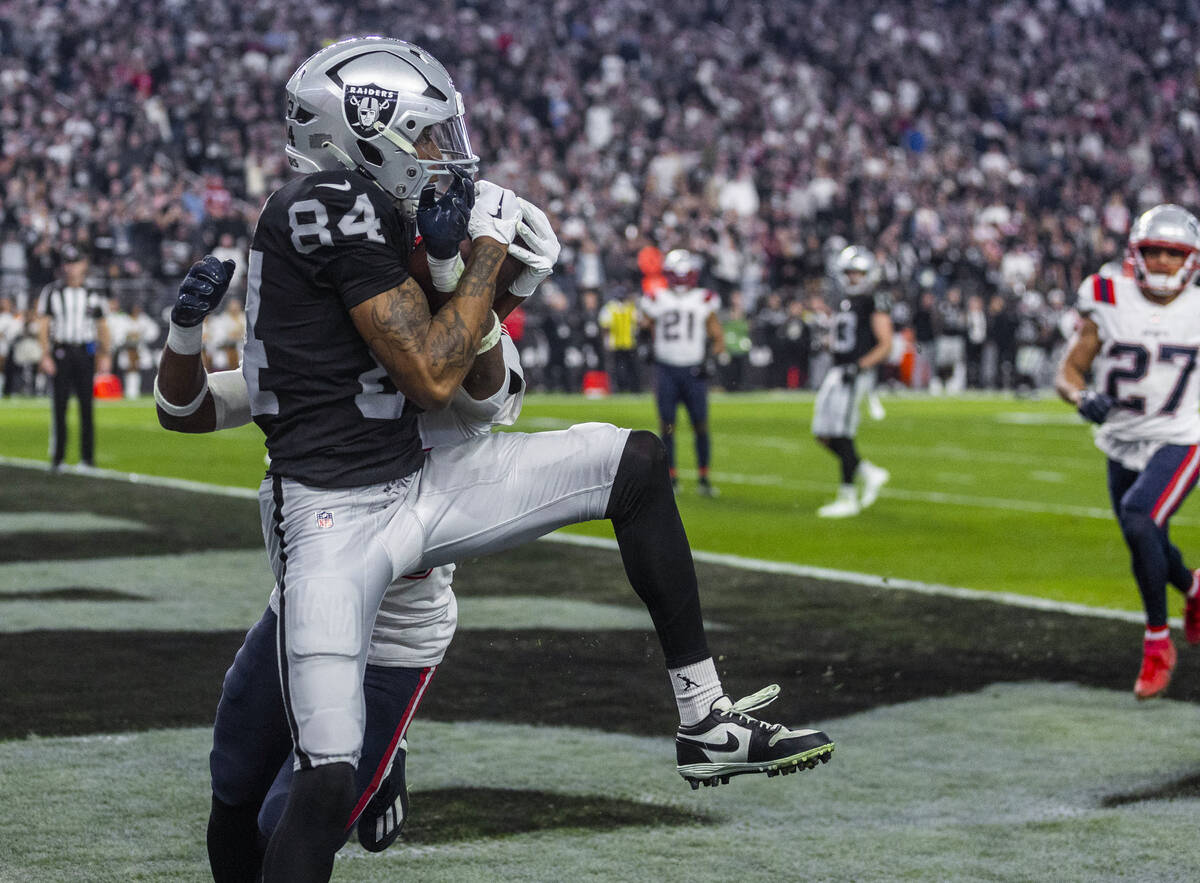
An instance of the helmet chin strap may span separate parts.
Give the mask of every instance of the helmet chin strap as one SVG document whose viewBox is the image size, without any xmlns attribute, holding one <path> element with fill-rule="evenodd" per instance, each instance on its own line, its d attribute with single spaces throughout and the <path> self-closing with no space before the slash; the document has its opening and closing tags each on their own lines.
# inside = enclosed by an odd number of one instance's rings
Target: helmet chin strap
<svg viewBox="0 0 1200 883">
<path fill-rule="evenodd" d="M 374 130 L 380 135 L 399 149 L 419 159 L 415 146 L 394 131 L 377 120 L 373 126 Z"/>
</svg>

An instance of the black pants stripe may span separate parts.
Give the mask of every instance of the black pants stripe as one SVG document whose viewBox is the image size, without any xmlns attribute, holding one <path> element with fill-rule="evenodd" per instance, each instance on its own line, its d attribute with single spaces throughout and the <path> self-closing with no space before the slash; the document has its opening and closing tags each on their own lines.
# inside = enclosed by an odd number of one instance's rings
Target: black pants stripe
<svg viewBox="0 0 1200 883">
<path fill-rule="evenodd" d="M 51 440 L 51 464 L 58 465 L 64 461 L 67 436 L 66 413 L 70 397 L 73 393 L 79 401 L 80 430 L 80 462 L 90 465 L 94 463 L 93 381 L 95 370 L 95 358 L 90 344 L 55 344 L 52 348 L 56 371 L 53 381 L 53 420 Z"/>
<path fill-rule="evenodd" d="M 312 768 L 311 758 L 300 749 L 299 732 L 293 709 L 287 665 L 286 605 L 288 601 L 286 579 L 287 560 L 288 556 L 286 539 L 283 528 L 283 491 L 281 478 L 275 474 L 272 481 L 274 507 L 273 516 L 274 525 L 273 529 L 279 540 L 280 552 L 279 604 L 277 634 L 277 657 L 283 702 L 295 752 L 302 769 Z"/>
</svg>

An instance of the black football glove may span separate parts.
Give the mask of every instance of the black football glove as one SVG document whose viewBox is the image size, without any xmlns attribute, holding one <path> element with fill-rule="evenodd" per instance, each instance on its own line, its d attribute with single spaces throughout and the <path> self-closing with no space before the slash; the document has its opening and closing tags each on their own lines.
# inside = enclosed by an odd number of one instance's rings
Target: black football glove
<svg viewBox="0 0 1200 883">
<path fill-rule="evenodd" d="M 452 177 L 451 185 L 441 197 L 437 197 L 434 185 L 429 184 L 422 190 L 416 214 L 418 230 L 425 243 L 428 256 L 441 260 L 452 258 L 458 252 L 460 242 L 468 237 L 468 224 L 475 201 L 475 189 L 471 177 L 455 166 L 449 166 L 448 170 Z"/>
<path fill-rule="evenodd" d="M 1108 395 L 1091 390 L 1083 390 L 1080 396 L 1077 408 L 1078 412 L 1087 420 L 1096 424 L 1104 423 L 1110 411 L 1115 405 L 1114 398 Z"/>
<path fill-rule="evenodd" d="M 842 374 L 841 379 L 844 384 L 853 386 L 860 371 L 860 365 L 856 362 L 851 362 L 842 366 Z"/>
<path fill-rule="evenodd" d="M 180 285 L 177 302 L 171 313 L 171 323 L 186 328 L 198 326 L 207 315 L 216 309 L 227 290 L 236 266 L 233 260 L 221 261 L 211 255 L 206 255 L 203 259 L 193 264 Z"/>
</svg>

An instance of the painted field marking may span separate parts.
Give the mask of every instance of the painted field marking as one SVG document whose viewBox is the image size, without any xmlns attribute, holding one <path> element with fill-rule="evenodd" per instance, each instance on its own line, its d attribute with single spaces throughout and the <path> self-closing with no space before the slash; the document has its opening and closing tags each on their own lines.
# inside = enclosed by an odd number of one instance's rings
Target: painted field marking
<svg viewBox="0 0 1200 883">
<path fill-rule="evenodd" d="M 989 601 L 1023 608 L 1140 623 L 1144 623 L 1144 616 L 1140 613 L 1044 599 L 1012 593 L 973 589 L 825 568 L 693 550 L 693 558 L 704 563 L 731 567 L 742 570 L 848 583 L 873 588 L 908 591 L 921 594 L 975 601 Z M 616 540 L 571 534 L 555 533 L 543 538 L 547 541 L 619 552 Z M 1176 627 L 1182 627 L 1182 620 L 1174 620 Z"/>
<path fill-rule="evenodd" d="M 821 580 L 836 581 L 882 589 L 899 590 L 974 601 L 988 601 L 1024 608 L 1140 623 L 1145 620 L 1141 613 L 1056 601 L 1011 593 L 965 588 L 847 571 L 717 553 L 693 550 L 693 558 L 698 561 L 756 572 L 787 575 Z M 198 482 L 98 469 L 86 469 L 79 472 L 95 477 L 212 494 L 241 499 L 257 499 L 257 492 L 251 489 L 226 487 Z M 562 533 L 547 535 L 543 540 L 619 552 L 616 540 Z M 1096 510 L 1083 507 L 1047 507 L 1027 511 L 1079 514 L 1085 517 L 1112 517 L 1108 510 Z M 16 458 L 0 457 L 0 465 L 48 470 L 47 463 Z M 738 483 L 733 476 L 713 476 L 719 481 Z M 1021 501 L 1002 501 L 1014 504 L 1012 509 L 1025 506 Z M 1182 628 L 1182 621 L 1177 618 L 1171 621 L 1174 627 Z M 765 483 L 761 481 L 747 481 L 743 483 Z M 952 495 L 929 495 L 940 498 Z M 892 496 L 902 496 L 893 490 Z M 813 485 L 824 489 L 825 484 Z"/>
</svg>

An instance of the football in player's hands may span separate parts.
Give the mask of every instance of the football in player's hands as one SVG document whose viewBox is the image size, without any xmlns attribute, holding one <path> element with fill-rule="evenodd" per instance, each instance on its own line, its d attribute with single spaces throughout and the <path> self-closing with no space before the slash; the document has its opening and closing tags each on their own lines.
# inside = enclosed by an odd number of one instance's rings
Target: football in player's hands
<svg viewBox="0 0 1200 883">
<path fill-rule="evenodd" d="M 515 193 L 486 180 L 480 180 L 475 183 L 475 203 L 471 212 L 468 228 L 469 235 L 472 240 L 484 236 L 494 239 L 507 246 L 513 242 L 517 233 L 517 226 L 521 219 L 521 208 Z"/>
<path fill-rule="evenodd" d="M 511 294 L 521 297 L 529 297 L 543 280 L 550 276 L 561 251 L 561 246 L 547 216 L 539 207 L 523 199 L 518 198 L 522 216 L 517 228 L 518 236 L 522 238 L 522 245 L 514 241 L 509 248 L 509 255 L 518 258 L 525 266 L 522 272 L 510 287 Z"/>
<path fill-rule="evenodd" d="M 431 312 L 436 312 L 453 295 L 453 291 L 443 292 L 435 290 L 428 265 L 426 246 L 423 241 L 417 243 L 410 260 L 409 270 L 411 275 L 420 285 L 427 297 Z M 499 270 L 495 287 L 494 309 L 503 319 L 522 299 L 508 294 L 509 288 L 526 266 L 513 256 L 506 256 Z M 467 241 L 461 244 L 460 250 L 465 262 L 470 257 L 471 243 Z M 513 244 L 520 244 L 524 241 L 518 235 Z"/>
</svg>

